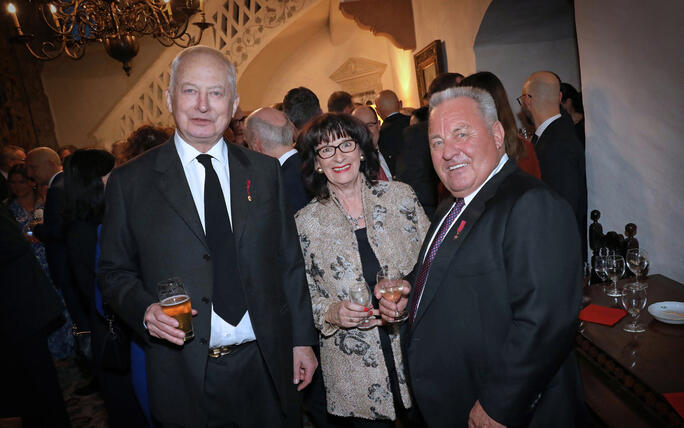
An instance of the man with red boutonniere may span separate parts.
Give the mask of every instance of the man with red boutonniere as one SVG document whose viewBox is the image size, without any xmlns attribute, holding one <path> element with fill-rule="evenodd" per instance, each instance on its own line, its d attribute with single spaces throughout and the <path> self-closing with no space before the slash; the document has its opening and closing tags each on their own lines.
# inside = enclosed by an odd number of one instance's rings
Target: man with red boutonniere
<svg viewBox="0 0 684 428">
<path fill-rule="evenodd" d="M 499 427 L 503 426 L 556 427 L 583 426 L 586 418 L 578 367 L 572 350 L 581 298 L 581 278 L 580 241 L 571 207 L 562 197 L 538 180 L 522 172 L 504 152 L 504 128 L 498 120 L 494 100 L 486 91 L 470 87 L 457 87 L 434 93 L 430 100 L 429 139 L 432 161 L 439 178 L 453 197 L 442 202 L 428 231 L 414 270 L 396 303 L 386 299 L 376 290 L 382 317 L 387 322 L 393 322 L 396 315 L 408 309 L 408 318 L 403 324 L 402 337 L 415 406 L 427 427 Z"/>
<path fill-rule="evenodd" d="M 294 219 L 288 214 L 278 160 L 226 142 L 222 137 L 239 103 L 234 66 L 218 51 L 201 45 L 181 51 L 173 62 L 166 99 L 177 129 L 169 141 L 114 170 L 106 186 L 106 209 L 101 236 L 99 283 L 106 302 L 144 341 L 150 408 L 158 426 L 178 426 L 301 427 L 300 391 L 308 385 L 318 364 L 311 347 L 318 339 L 313 324 L 311 304 Z"/>
</svg>

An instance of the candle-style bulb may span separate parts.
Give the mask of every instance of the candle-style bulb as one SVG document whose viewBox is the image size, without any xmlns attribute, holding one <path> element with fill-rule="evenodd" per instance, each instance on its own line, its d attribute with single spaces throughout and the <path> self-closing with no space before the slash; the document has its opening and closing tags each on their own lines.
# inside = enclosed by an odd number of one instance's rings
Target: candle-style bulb
<svg viewBox="0 0 684 428">
<path fill-rule="evenodd" d="M 16 14 L 17 10 L 14 4 L 13 3 L 9 3 L 7 7 L 8 12 L 12 14 Z"/>
</svg>

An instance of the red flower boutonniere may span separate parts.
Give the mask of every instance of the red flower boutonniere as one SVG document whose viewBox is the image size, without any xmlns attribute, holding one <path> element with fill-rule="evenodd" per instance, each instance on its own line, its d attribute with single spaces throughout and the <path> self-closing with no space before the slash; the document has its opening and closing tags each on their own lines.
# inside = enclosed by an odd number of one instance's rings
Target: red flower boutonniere
<svg viewBox="0 0 684 428">
<path fill-rule="evenodd" d="M 247 199 L 251 202 L 252 201 L 252 197 L 250 191 L 251 184 L 251 180 L 249 179 L 247 179 L 246 184 Z"/>
<path fill-rule="evenodd" d="M 462 220 L 459 225 L 457 229 L 456 233 L 453 239 L 456 240 L 459 236 L 462 231 L 465 227 L 466 225 L 466 221 L 464 220 Z"/>
</svg>

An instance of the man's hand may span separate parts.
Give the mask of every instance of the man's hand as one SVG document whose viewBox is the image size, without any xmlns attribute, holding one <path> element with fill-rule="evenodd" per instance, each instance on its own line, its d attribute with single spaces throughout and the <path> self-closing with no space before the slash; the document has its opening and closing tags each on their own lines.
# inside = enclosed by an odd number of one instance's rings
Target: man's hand
<svg viewBox="0 0 684 428">
<path fill-rule="evenodd" d="M 177 320 L 172 317 L 167 315 L 163 312 L 160 303 L 155 303 L 150 305 L 145 312 L 144 319 L 147 329 L 150 335 L 157 338 L 166 340 L 179 346 L 183 346 L 184 342 L 185 333 L 181 330 L 177 328 L 179 324 Z M 192 309 L 192 314 L 194 317 L 197 313 L 196 309 Z"/>
<path fill-rule="evenodd" d="M 293 379 L 293 383 L 298 386 L 297 390 L 300 391 L 310 384 L 314 373 L 318 365 L 318 362 L 312 349 L 310 346 L 295 346 L 293 349 L 293 360 L 294 364 Z"/>
<path fill-rule="evenodd" d="M 379 300 L 379 310 L 383 321 L 390 323 L 395 323 L 398 316 L 399 318 L 408 305 L 408 298 L 411 288 L 409 281 L 401 280 L 403 284 L 400 297 L 397 302 L 393 302 L 383 297 L 383 295 L 380 291 L 380 288 L 377 283 L 374 290 L 375 297 Z"/>
<path fill-rule="evenodd" d="M 493 419 L 489 416 L 479 402 L 477 400 L 475 404 L 469 414 L 468 428 L 503 428 L 504 426 Z"/>
</svg>

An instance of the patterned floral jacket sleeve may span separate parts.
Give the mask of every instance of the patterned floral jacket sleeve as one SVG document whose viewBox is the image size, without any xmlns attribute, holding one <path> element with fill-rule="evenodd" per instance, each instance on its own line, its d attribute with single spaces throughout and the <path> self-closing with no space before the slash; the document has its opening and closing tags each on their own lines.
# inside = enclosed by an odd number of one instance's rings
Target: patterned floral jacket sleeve
<svg viewBox="0 0 684 428">
<path fill-rule="evenodd" d="M 321 362 L 328 401 L 328 412 L 338 415 L 370 418 L 395 418 L 386 365 L 383 360 L 377 328 L 369 330 L 345 329 L 326 321 L 326 313 L 332 303 L 348 299 L 348 286 L 357 281 L 363 281 L 363 272 L 355 234 L 337 199 L 333 196 L 323 201 L 313 201 L 295 215 L 311 298 L 315 325 L 321 335 Z M 368 240 L 381 266 L 388 266 L 407 274 L 413 269 L 430 222 L 409 185 L 398 182 L 380 182 L 374 186 L 364 180 L 362 187 L 362 195 Z M 400 348 L 398 327 L 389 331 L 404 404 L 410 407 L 410 400 L 405 380 Z"/>
</svg>

